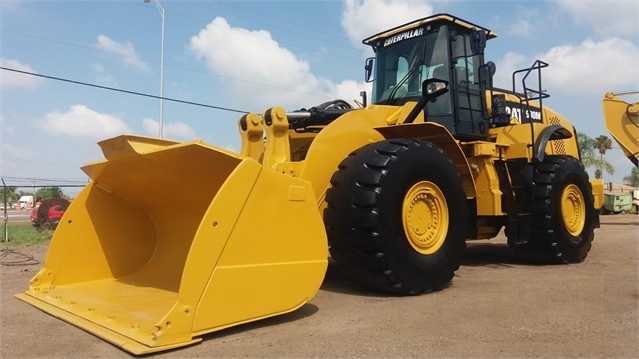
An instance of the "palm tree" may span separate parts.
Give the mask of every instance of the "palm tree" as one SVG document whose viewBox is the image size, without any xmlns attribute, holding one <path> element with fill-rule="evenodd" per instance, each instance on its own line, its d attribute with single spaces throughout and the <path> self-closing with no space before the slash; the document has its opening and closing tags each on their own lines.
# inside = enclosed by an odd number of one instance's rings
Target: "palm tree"
<svg viewBox="0 0 639 359">
<path fill-rule="evenodd" d="M 577 131 L 577 136 L 580 153 L 580 160 L 582 164 L 585 168 L 594 167 L 598 167 L 598 159 L 595 154 L 595 145 L 596 143 L 594 139 L 583 133 Z"/>
<path fill-rule="evenodd" d="M 595 173 L 595 178 L 601 178 L 602 168 L 609 174 L 614 174 L 614 168 L 611 163 L 604 159 L 602 155 L 598 156 L 596 154 L 597 144 L 596 140 L 581 132 L 577 132 L 577 136 L 580 153 L 580 160 L 583 166 L 586 168 L 594 167 L 596 169 Z"/>
<path fill-rule="evenodd" d="M 612 148 L 612 141 L 608 136 L 604 135 L 600 135 L 595 139 L 594 148 L 598 150 L 600 155 L 599 164 L 600 176 L 604 170 L 611 175 L 614 174 L 614 167 L 608 162 L 604 163 L 603 156 L 606 152 L 608 150 Z"/>
</svg>

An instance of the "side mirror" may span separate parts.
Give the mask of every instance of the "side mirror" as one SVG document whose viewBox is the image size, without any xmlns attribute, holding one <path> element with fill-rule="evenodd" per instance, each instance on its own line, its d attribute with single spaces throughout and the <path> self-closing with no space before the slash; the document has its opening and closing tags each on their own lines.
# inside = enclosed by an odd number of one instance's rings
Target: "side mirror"
<svg viewBox="0 0 639 359">
<path fill-rule="evenodd" d="M 367 58 L 365 62 L 365 68 L 364 66 L 365 72 L 365 81 L 367 82 L 371 82 L 374 80 L 373 75 L 373 73 L 375 58 L 371 57 L 372 58 Z"/>
<path fill-rule="evenodd" d="M 471 33 L 470 46 L 471 44 L 471 50 L 474 55 L 478 55 L 483 54 L 485 49 L 487 40 L 486 36 L 486 32 L 483 30 L 476 30 Z"/>
<path fill-rule="evenodd" d="M 481 85 L 487 88 L 492 88 L 493 81 L 493 77 L 496 71 L 496 66 L 493 61 L 489 61 L 479 67 L 479 81 Z"/>
<path fill-rule="evenodd" d="M 422 96 L 431 99 L 433 99 L 449 91 L 448 90 L 447 86 L 449 82 L 444 80 L 434 78 L 430 78 L 422 82 Z"/>
</svg>

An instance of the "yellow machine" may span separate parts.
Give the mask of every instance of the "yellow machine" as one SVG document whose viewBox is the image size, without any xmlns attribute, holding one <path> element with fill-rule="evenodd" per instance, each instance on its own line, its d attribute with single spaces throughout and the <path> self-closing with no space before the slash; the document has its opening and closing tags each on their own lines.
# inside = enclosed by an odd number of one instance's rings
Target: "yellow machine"
<svg viewBox="0 0 639 359">
<path fill-rule="evenodd" d="M 200 142 L 181 143 L 133 136 L 121 136 L 100 142 L 106 160 L 82 167 L 92 180 L 68 208 L 54 235 L 42 270 L 33 278 L 30 288 L 16 297 L 138 355 L 196 343 L 204 333 L 295 310 L 314 296 L 323 281 L 329 255 L 345 275 L 366 286 L 401 295 L 418 294 L 444 288 L 458 269 L 467 240 L 493 238 L 503 228 L 514 251 L 549 263 L 570 263 L 583 261 L 591 247 L 603 195 L 603 184 L 590 180 L 580 162 L 574 126 L 544 105 L 540 71 L 548 65 L 538 60 L 531 68 L 513 73 L 513 90 L 493 88 L 494 63 L 483 61 L 486 41 L 497 36 L 489 30 L 444 13 L 411 22 L 365 39 L 376 55 L 365 62 L 366 79 L 373 82 L 372 103 L 356 110 L 337 101 L 303 111 L 288 113 L 279 107 L 244 115 L 238 122 L 243 145 L 240 155 Z"/>
<path fill-rule="evenodd" d="M 614 94 L 610 92 L 605 94 L 602 102 L 604 117 L 606 128 L 622 149 L 627 158 L 636 166 L 639 166 L 639 101 L 631 104 L 622 100 L 618 96 L 634 94 L 639 94 L 639 91 Z"/>
</svg>

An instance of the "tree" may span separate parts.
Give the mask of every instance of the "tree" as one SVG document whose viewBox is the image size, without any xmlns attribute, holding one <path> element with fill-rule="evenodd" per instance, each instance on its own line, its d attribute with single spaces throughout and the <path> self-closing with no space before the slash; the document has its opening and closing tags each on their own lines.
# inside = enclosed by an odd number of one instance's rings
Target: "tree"
<svg viewBox="0 0 639 359">
<path fill-rule="evenodd" d="M 0 203 L 4 204 L 5 202 L 8 203 L 14 202 L 18 198 L 16 192 L 17 187 L 13 186 L 3 186 L 2 188 L 1 186 Z"/>
<path fill-rule="evenodd" d="M 604 171 L 610 174 L 614 174 L 614 167 L 611 163 L 604 159 L 600 151 L 600 156 L 597 156 L 595 150 L 598 149 L 596 140 L 583 133 L 577 132 L 578 145 L 579 147 L 581 158 L 580 158 L 582 165 L 586 168 L 594 167 L 596 169 L 595 174 L 595 178 L 600 179 L 603 171 Z M 598 139 L 603 136 L 599 136 Z"/>
<path fill-rule="evenodd" d="M 605 154 L 607 150 L 612 148 L 612 144 L 611 139 L 607 137 L 609 136 L 603 135 L 599 135 L 595 140 L 595 147 L 599 152 L 602 157 Z"/>
<path fill-rule="evenodd" d="M 598 167 L 598 159 L 595 153 L 595 140 L 583 133 L 577 132 L 578 145 L 580 150 L 581 160 L 582 165 L 586 168 L 593 167 Z"/>
<path fill-rule="evenodd" d="M 50 198 L 57 198 L 64 197 L 63 191 L 62 191 L 60 187 L 56 186 L 51 186 L 53 187 L 45 187 L 41 188 L 36 192 L 35 197 L 39 199 Z"/>
<path fill-rule="evenodd" d="M 17 192 L 17 193 L 16 199 L 20 198 L 19 197 L 31 195 L 36 195 L 32 192 L 30 192 L 21 190 Z"/>
<path fill-rule="evenodd" d="M 595 139 L 595 143 L 594 147 L 599 151 L 600 157 L 599 168 L 602 175 L 604 171 L 613 176 L 614 172 L 614 167 L 610 163 L 606 161 L 607 166 L 604 165 L 603 155 L 605 155 L 606 151 L 612 148 L 612 140 L 605 135 L 600 135 Z"/>
<path fill-rule="evenodd" d="M 630 174 L 630 175 L 624 177 L 623 180 L 625 183 L 630 185 L 634 187 L 639 187 L 639 167 L 633 167 Z"/>
</svg>

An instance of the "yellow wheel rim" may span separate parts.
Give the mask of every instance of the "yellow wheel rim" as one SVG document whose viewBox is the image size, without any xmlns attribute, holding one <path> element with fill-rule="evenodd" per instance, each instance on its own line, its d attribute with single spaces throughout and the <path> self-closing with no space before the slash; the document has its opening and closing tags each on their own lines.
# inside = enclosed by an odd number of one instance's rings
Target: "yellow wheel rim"
<svg viewBox="0 0 639 359">
<path fill-rule="evenodd" d="M 402 213 L 404 231 L 410 245 L 418 252 L 422 254 L 432 254 L 438 251 L 444 242 L 448 231 L 449 221 L 448 209 L 445 197 L 439 187 L 433 183 L 428 181 L 421 181 L 412 186 L 406 195 L 403 202 Z"/>
<path fill-rule="evenodd" d="M 568 232 L 573 236 L 578 236 L 584 228 L 586 216 L 586 210 L 585 201 L 582 193 L 578 186 L 570 183 L 563 191 L 561 197 L 561 213 L 563 218 L 563 222 Z"/>
</svg>

